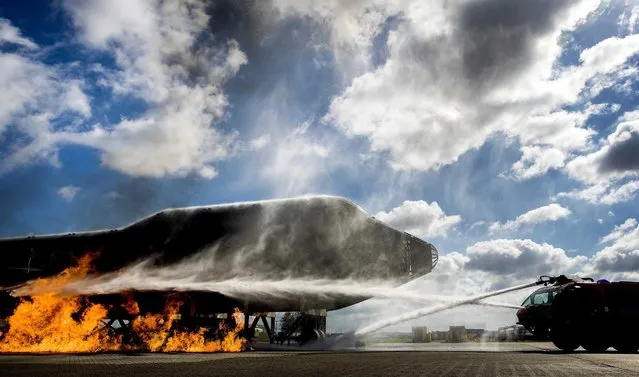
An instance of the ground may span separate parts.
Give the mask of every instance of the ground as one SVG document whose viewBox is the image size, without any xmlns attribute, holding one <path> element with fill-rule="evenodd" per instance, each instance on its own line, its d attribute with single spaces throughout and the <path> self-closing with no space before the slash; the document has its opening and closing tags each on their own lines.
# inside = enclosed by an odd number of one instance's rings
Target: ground
<svg viewBox="0 0 639 377">
<path fill-rule="evenodd" d="M 53 376 L 58 375 L 131 376 L 289 376 L 293 375 L 316 376 L 549 376 L 639 376 L 639 355 L 624 355 L 613 351 L 597 354 L 589 354 L 582 351 L 569 354 L 560 353 L 550 343 L 467 343 L 463 344 L 425 344 L 377 345 L 358 351 L 324 351 L 304 352 L 258 351 L 235 354 L 130 354 L 66 355 L 0 355 L 0 371 L 2 376 Z"/>
</svg>

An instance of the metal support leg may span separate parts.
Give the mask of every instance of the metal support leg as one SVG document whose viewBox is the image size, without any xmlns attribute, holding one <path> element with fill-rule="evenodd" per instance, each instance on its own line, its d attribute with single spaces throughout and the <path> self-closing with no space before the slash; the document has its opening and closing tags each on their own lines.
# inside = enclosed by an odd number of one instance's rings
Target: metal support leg
<svg viewBox="0 0 639 377">
<path fill-rule="evenodd" d="M 250 340 L 255 336 L 253 336 L 254 334 L 249 330 L 251 330 L 251 326 L 249 322 L 250 317 L 250 313 L 248 305 L 245 305 L 244 314 L 244 329 L 243 334 L 245 339 Z"/>
<path fill-rule="evenodd" d="M 256 314 L 256 315 L 252 323 L 251 324 L 250 328 L 253 332 L 261 316 L 260 314 Z"/>
<path fill-rule="evenodd" d="M 275 342 L 274 325 L 274 318 L 272 317 L 271 319 L 272 327 L 270 327 L 266 318 L 267 317 L 261 316 L 265 329 L 267 332 L 267 336 L 268 334 L 270 344 L 272 344 Z"/>
</svg>

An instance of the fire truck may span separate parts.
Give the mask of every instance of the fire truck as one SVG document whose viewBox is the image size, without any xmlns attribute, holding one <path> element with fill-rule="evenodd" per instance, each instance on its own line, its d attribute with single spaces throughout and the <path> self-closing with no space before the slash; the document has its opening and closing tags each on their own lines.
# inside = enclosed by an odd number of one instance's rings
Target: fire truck
<svg viewBox="0 0 639 377">
<path fill-rule="evenodd" d="M 517 312 L 518 322 L 538 338 L 550 339 L 557 348 L 567 352 L 572 352 L 580 346 L 589 352 L 602 352 L 611 347 L 620 352 L 635 353 L 639 348 L 639 282 L 630 282 L 626 281 L 612 282 L 605 280 L 595 281 L 591 278 L 561 275 L 556 277 L 543 276 L 539 279 L 545 284 L 526 298 Z"/>
</svg>

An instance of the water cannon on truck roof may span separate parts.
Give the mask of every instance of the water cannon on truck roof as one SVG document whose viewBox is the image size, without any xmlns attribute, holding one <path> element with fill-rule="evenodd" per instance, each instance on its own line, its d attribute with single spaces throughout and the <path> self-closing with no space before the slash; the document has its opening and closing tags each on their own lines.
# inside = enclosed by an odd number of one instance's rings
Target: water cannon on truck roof
<svg viewBox="0 0 639 377">
<path fill-rule="evenodd" d="M 518 322 L 538 338 L 549 338 L 556 347 L 568 352 L 573 351 L 580 346 L 590 352 L 602 352 L 612 346 L 619 352 L 637 352 L 639 348 L 639 282 L 630 282 L 626 281 L 612 282 L 574 276 L 559 275 L 555 277 L 542 275 L 537 283 L 543 286 L 527 297 L 520 306 L 524 307 L 517 311 Z"/>
</svg>

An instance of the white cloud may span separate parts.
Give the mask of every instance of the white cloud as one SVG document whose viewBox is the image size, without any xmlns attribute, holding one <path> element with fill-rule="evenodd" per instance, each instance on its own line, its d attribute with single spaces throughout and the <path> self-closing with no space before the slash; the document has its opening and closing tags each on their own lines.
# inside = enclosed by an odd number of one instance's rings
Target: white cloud
<svg viewBox="0 0 639 377">
<path fill-rule="evenodd" d="M 321 25 L 327 25 L 333 39 L 333 51 L 337 57 L 350 47 L 357 52 L 357 61 L 369 59 L 373 38 L 378 37 L 389 17 L 398 16 L 386 42 L 387 60 L 377 67 L 367 64 L 360 65 L 366 69 L 342 93 L 334 98 L 324 120 L 332 123 L 347 136 L 367 138 L 372 152 L 388 158 L 390 166 L 397 170 L 433 170 L 455 162 L 463 154 L 481 146 L 493 135 L 504 133 L 518 140 L 521 145 L 522 156 L 503 177 L 526 180 L 565 166 L 566 162 L 592 149 L 597 130 L 588 127 L 588 120 L 593 115 L 618 112 L 619 104 L 591 104 L 591 100 L 607 87 L 619 92 L 630 91 L 639 71 L 628 60 L 639 52 L 639 35 L 608 38 L 582 51 L 577 65 L 562 67 L 557 64 L 567 45 L 564 36 L 584 23 L 593 21 L 606 10 L 607 5 L 596 1 L 556 1 L 549 7 L 530 2 L 504 2 L 496 0 L 429 2 L 427 7 L 417 1 L 358 1 L 353 4 L 278 0 L 275 6 L 286 15 L 295 12 L 321 20 Z M 625 201 L 633 198 L 635 185 L 629 184 L 621 189 L 610 187 L 596 199 L 606 203 Z M 338 66 L 349 72 L 351 66 L 338 60 Z M 491 13 L 490 23 L 484 16 Z"/>
<path fill-rule="evenodd" d="M 356 78 L 342 94 L 334 99 L 325 119 L 332 122 L 348 136 L 364 136 L 369 140 L 372 151 L 389 153 L 391 165 L 397 169 L 429 170 L 453 163 L 464 153 L 480 146 L 493 134 L 503 132 L 518 138 L 524 145 L 524 158 L 514 166 L 513 177 L 520 179 L 530 178 L 562 166 L 567 154 L 587 148 L 594 131 L 584 127 L 589 115 L 602 110 L 599 106 L 587 106 L 584 111 L 562 111 L 564 105 L 582 103 L 581 94 L 591 81 L 597 83 L 624 66 L 628 58 L 639 50 L 639 39 L 634 36 L 623 38 L 612 38 L 582 52 L 580 66 L 558 70 L 553 66 L 563 49 L 557 42 L 562 31 L 570 31 L 599 4 L 593 1 L 571 2 L 558 1 L 544 11 L 533 2 L 517 2 L 505 4 L 495 0 L 490 1 L 429 3 L 428 11 L 411 2 L 395 3 L 389 6 L 404 10 L 402 21 L 390 34 L 388 41 L 389 59 L 380 67 Z M 500 24 L 502 29 L 493 28 L 480 16 L 494 7 L 493 25 Z M 618 107 L 610 106 L 604 111 L 613 111 Z M 526 29 L 526 35 L 517 34 Z"/>
<path fill-rule="evenodd" d="M 639 23 L 639 5 L 636 5 L 632 7 L 627 7 L 624 12 L 620 16 L 618 22 L 623 31 L 629 33 L 634 33 Z M 626 5 L 627 6 L 629 5 L 627 0 Z"/>
<path fill-rule="evenodd" d="M 563 167 L 566 156 L 562 151 L 555 148 L 545 148 L 534 146 L 525 146 L 521 148 L 522 156 L 512 167 L 512 172 L 511 177 L 517 180 L 524 180 L 543 175 L 552 169 L 557 169 Z"/>
<path fill-rule="evenodd" d="M 639 180 L 635 180 L 626 183 L 616 188 L 611 189 L 608 193 L 600 198 L 601 203 L 610 205 L 618 203 L 627 202 L 631 201 L 635 198 L 636 194 L 639 190 Z"/>
<path fill-rule="evenodd" d="M 615 227 L 613 231 L 608 235 L 602 238 L 601 243 L 613 242 L 611 244 L 595 254 L 592 259 L 591 263 L 590 270 L 598 273 L 620 278 L 624 276 L 637 278 L 637 271 L 639 271 L 639 226 L 636 219 L 629 218 L 621 225 Z"/>
<path fill-rule="evenodd" d="M 632 200 L 639 189 L 639 180 L 633 178 L 639 177 L 639 154 L 635 153 L 639 145 L 639 110 L 627 112 L 618 120 L 615 130 L 600 143 L 599 149 L 591 153 L 576 157 L 566 165 L 566 172 L 574 179 L 588 185 L 582 189 L 558 194 L 557 197 L 568 197 L 586 200 L 593 203 L 600 203 L 609 205 Z"/>
<path fill-rule="evenodd" d="M 564 250 L 545 243 L 539 244 L 530 240 L 519 240 L 499 239 L 488 241 L 482 241 L 468 248 L 466 255 L 469 259 L 466 268 L 472 270 L 477 270 L 495 274 L 499 276 L 516 276 L 520 278 L 527 277 L 533 279 L 542 275 L 550 275 L 565 274 L 577 270 L 588 259 L 583 256 L 568 257 Z"/>
<path fill-rule="evenodd" d="M 479 221 L 472 223 L 468 230 L 473 230 L 475 228 L 486 225 L 488 223 L 485 221 Z"/>
<path fill-rule="evenodd" d="M 639 189 L 639 180 L 633 180 L 620 185 L 613 182 L 604 182 L 590 186 L 584 189 L 579 189 L 568 192 L 563 192 L 558 194 L 553 198 L 555 199 L 563 197 L 584 200 L 594 204 L 602 204 L 611 205 L 619 203 L 628 202 L 634 200 Z"/>
<path fill-rule="evenodd" d="M 218 174 L 212 163 L 228 158 L 233 152 L 234 133 L 225 134 L 214 127 L 214 122 L 221 120 L 228 102 L 221 88 L 221 84 L 236 73 L 247 60 L 237 43 L 232 41 L 225 46 L 213 47 L 196 43 L 207 30 L 209 18 L 202 3 L 189 1 L 157 3 L 153 1 L 107 3 L 99 1 L 67 1 L 64 6 L 72 16 L 81 37 L 88 46 L 113 53 L 120 71 L 116 75 L 119 92 L 129 92 L 147 101 L 151 109 L 137 119 L 126 119 L 116 125 L 107 127 L 97 126 L 89 133 L 64 135 L 66 140 L 90 146 L 102 151 L 102 161 L 105 165 L 130 175 L 157 177 L 195 173 L 209 180 Z"/>
<path fill-rule="evenodd" d="M 59 164 L 55 147 L 56 139 L 51 133 L 51 122 L 57 120 L 66 112 L 76 113 L 80 111 L 86 113 L 86 103 L 82 104 L 82 110 L 78 100 L 83 95 L 78 89 L 81 82 L 75 80 L 71 86 L 64 79 L 64 68 L 47 66 L 26 55 L 23 50 L 19 49 L 12 52 L 0 52 L 0 88 L 0 142 L 4 138 L 6 131 L 11 127 L 19 134 L 8 147 L 0 152 L 0 174 L 21 165 L 46 160 L 55 165 Z M 7 20 L 0 18 L 0 47 L 7 43 L 12 43 L 31 50 L 39 48 L 31 39 L 23 37 L 21 32 Z"/>
<path fill-rule="evenodd" d="M 111 55 L 115 61 L 115 68 L 94 66 L 93 72 L 98 76 L 96 84 L 110 88 L 114 96 L 129 95 L 140 98 L 149 109 L 136 117 L 122 119 L 114 124 L 85 124 L 92 113 L 89 99 L 83 91 L 84 83 L 24 56 L 3 54 L 0 59 L 3 76 L 0 81 L 6 101 L 0 101 L 0 137 L 10 121 L 23 133 L 33 134 L 31 141 L 5 156 L 2 167 L 5 171 L 38 158 L 56 162 L 57 149 L 60 144 L 77 144 L 91 147 L 101 152 L 102 165 L 129 175 L 145 177 L 182 176 L 194 173 L 209 180 L 218 174 L 214 164 L 235 154 L 237 131 L 221 131 L 216 125 L 224 119 L 228 102 L 221 85 L 248 62 L 236 41 L 218 42 L 210 35 L 205 4 L 192 0 L 161 2 L 152 0 L 103 2 L 67 0 L 62 8 L 69 13 L 78 34 L 78 39 L 88 47 Z M 62 111 L 73 111 L 76 119 L 65 119 L 66 127 L 52 128 L 51 124 Z M 31 119 L 35 115 L 40 115 L 38 133 L 34 134 Z M 42 102 L 57 104 L 53 109 L 41 106 Z"/>
<path fill-rule="evenodd" d="M 627 231 L 637 226 L 637 220 L 632 218 L 628 218 L 623 224 L 616 226 L 613 231 L 609 234 L 601 238 L 600 243 L 606 243 L 617 240 L 626 234 Z"/>
<path fill-rule="evenodd" d="M 60 119 L 69 117 L 86 116 L 90 114 L 90 107 L 87 97 L 82 93 L 80 80 L 65 80 L 66 73 L 64 67 L 50 67 L 18 53 L 0 53 L 0 85 L 3 89 L 0 93 L 0 141 L 10 126 L 21 135 L 11 145 L 0 153 L 0 174 L 20 166 L 42 161 L 47 161 L 57 166 L 58 162 L 56 144 L 60 141 L 58 132 L 62 128 L 54 126 Z M 73 131 L 74 122 L 64 121 L 65 130 Z"/>
<path fill-rule="evenodd" d="M 406 232 L 425 238 L 442 237 L 446 237 L 449 231 L 462 221 L 461 216 L 457 215 L 447 216 L 436 202 L 429 203 L 421 200 L 417 201 L 410 201 L 408 200 L 403 202 L 401 206 L 394 208 L 388 212 L 380 212 L 375 215 L 376 218 Z"/>
<path fill-rule="evenodd" d="M 270 142 L 270 135 L 266 134 L 254 139 L 250 140 L 249 144 L 249 148 L 252 150 L 260 150 L 267 146 Z"/>
<path fill-rule="evenodd" d="M 626 168 L 623 166 L 625 155 L 618 156 L 613 152 L 625 146 L 628 142 L 632 142 L 639 133 L 639 110 L 628 112 L 619 118 L 615 131 L 602 140 L 600 148 L 596 151 L 592 153 L 576 157 L 566 165 L 566 171 L 573 179 L 592 185 L 598 184 L 605 180 L 618 180 L 630 176 L 636 176 L 638 173 L 631 168 Z"/>
<path fill-rule="evenodd" d="M 73 185 L 69 185 L 67 186 L 62 187 L 58 190 L 58 194 L 65 200 L 68 201 L 72 201 L 79 192 L 81 189 L 78 187 Z"/>
<path fill-rule="evenodd" d="M 31 49 L 37 49 L 38 45 L 31 40 L 22 36 L 20 30 L 11 24 L 12 23 L 8 20 L 0 17 L 0 46 L 6 43 L 10 43 Z"/>
<path fill-rule="evenodd" d="M 9 123 L 15 115 L 26 111 L 28 107 L 36 107 L 38 102 L 43 100 L 43 93 L 48 93 L 53 83 L 53 72 L 45 66 L 19 55 L 10 53 L 0 53 L 0 69 L 3 73 L 0 77 L 0 84 L 3 89 L 0 93 L 0 136 L 9 125 Z"/>
<path fill-rule="evenodd" d="M 503 230 L 515 230 L 520 228 L 521 226 L 539 224 L 539 223 L 556 221 L 563 218 L 567 217 L 572 213 L 569 209 L 555 203 L 531 210 L 519 216 L 514 220 L 510 220 L 502 224 L 498 222 L 493 223 L 489 228 L 491 232 L 495 232 Z"/>
<path fill-rule="evenodd" d="M 64 97 L 65 102 L 66 100 L 67 108 L 77 112 L 85 117 L 91 117 L 91 108 L 89 99 L 82 89 L 81 87 L 82 83 L 80 80 L 75 80 L 66 82 L 67 88 Z"/>
</svg>

